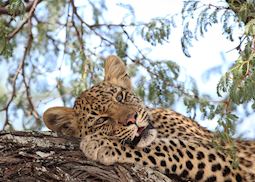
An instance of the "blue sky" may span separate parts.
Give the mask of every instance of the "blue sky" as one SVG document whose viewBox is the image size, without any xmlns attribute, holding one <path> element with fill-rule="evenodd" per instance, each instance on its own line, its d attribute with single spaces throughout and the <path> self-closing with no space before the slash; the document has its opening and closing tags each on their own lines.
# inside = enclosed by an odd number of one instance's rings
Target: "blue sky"
<svg viewBox="0 0 255 182">
<path fill-rule="evenodd" d="M 189 49 L 191 56 L 190 58 L 185 57 L 182 51 L 180 39 L 182 35 L 181 12 L 183 5 L 182 1 L 177 1 L 159 0 L 155 1 L 151 0 L 145 1 L 128 0 L 120 2 L 131 4 L 135 11 L 136 18 L 138 21 L 147 22 L 152 18 L 169 16 L 177 14 L 175 20 L 177 28 L 172 30 L 169 42 L 163 45 L 158 45 L 151 50 L 150 57 L 152 58 L 159 59 L 161 58 L 176 61 L 182 68 L 182 73 L 183 82 L 188 75 L 192 77 L 196 80 L 200 93 L 207 93 L 215 97 L 215 102 L 222 99 L 218 98 L 216 92 L 216 86 L 220 78 L 221 74 L 214 73 L 210 75 L 209 80 L 205 79 L 205 72 L 210 69 L 222 65 L 222 74 L 228 69 L 229 65 L 235 61 L 238 57 L 238 52 L 232 49 L 238 45 L 238 39 L 232 42 L 223 35 L 222 24 L 214 25 L 209 28 L 207 33 L 205 33 L 204 37 L 200 37 L 198 41 L 193 41 L 193 46 Z M 255 138 L 255 133 L 254 114 L 246 119 L 242 124 L 238 125 L 237 133 L 250 138 Z M 109 14 L 109 17 L 117 19 L 112 21 L 121 22 L 121 16 L 116 16 L 116 14 L 121 14 L 121 8 L 115 5 L 117 1 L 109 1 L 112 7 Z M 200 119 L 199 123 L 204 126 L 212 130 L 217 126 L 216 120 L 210 121 L 201 121 Z M 222 4 L 222 1 L 208 0 L 203 0 L 202 3 Z M 185 109 L 181 103 L 175 108 L 179 112 L 185 114 Z M 240 29 L 236 29 L 235 34 L 236 38 L 244 31 Z M 140 46 L 144 45 L 141 40 Z"/>
<path fill-rule="evenodd" d="M 215 100 L 222 100 L 216 96 L 216 85 L 220 78 L 221 74 L 213 73 L 207 81 L 204 76 L 205 72 L 210 69 L 224 64 L 221 71 L 225 72 L 230 64 L 234 62 L 237 59 L 238 55 L 237 51 L 231 51 L 238 43 L 238 39 L 233 42 L 229 41 L 222 33 L 222 25 L 215 25 L 209 28 L 207 33 L 197 41 L 193 40 L 193 47 L 190 47 L 189 51 L 192 56 L 189 58 L 185 57 L 182 51 L 181 46 L 182 27 L 181 10 L 183 6 L 182 1 L 157 0 L 114 0 L 110 1 L 106 1 L 108 9 L 106 19 L 110 19 L 112 23 L 120 23 L 127 12 L 123 7 L 119 6 L 120 2 L 124 4 L 131 4 L 134 9 L 136 18 L 137 21 L 146 22 L 156 17 L 162 17 L 176 15 L 175 20 L 177 27 L 171 31 L 171 35 L 168 43 L 151 48 L 151 52 L 147 55 L 153 59 L 165 59 L 174 61 L 181 66 L 182 73 L 180 80 L 184 81 L 189 75 L 196 80 L 200 93 L 207 93 L 214 96 Z M 250 116 L 240 125 L 238 125 L 238 133 L 245 133 L 244 137 L 250 137 L 255 138 L 255 131 L 254 116 Z M 59 100 L 55 99 L 47 104 L 39 104 L 39 112 L 41 113 L 49 107 L 63 104 Z M 68 77 L 69 72 L 68 67 L 62 66 L 60 71 L 58 70 L 51 73 L 51 78 L 55 75 L 57 77 L 63 74 Z M 198 118 L 200 124 L 212 130 L 217 126 L 217 121 L 202 121 Z M 186 110 L 181 102 L 174 109 L 187 116 Z M 141 48 L 147 48 L 148 44 L 144 43 L 142 39 L 138 38 L 136 40 Z M 215 4 L 221 1 L 209 0 L 204 0 L 201 2 Z M 236 36 L 242 33 L 242 30 L 237 29 L 235 33 Z M 62 64 L 63 55 L 59 55 L 59 63 Z M 53 79 L 49 79 L 50 84 L 54 85 L 56 83 Z M 1 73 L 5 72 L 1 68 L 5 69 L 6 66 L 1 65 L 0 72 Z M 65 36 L 61 31 L 58 36 Z M 85 3 L 82 1 L 75 1 L 80 4 Z M 19 122 L 17 124 L 17 128 L 21 127 Z M 4 78 L 8 75 L 2 75 L 1 78 Z M 88 18 L 86 12 L 84 12 L 85 17 Z"/>
</svg>

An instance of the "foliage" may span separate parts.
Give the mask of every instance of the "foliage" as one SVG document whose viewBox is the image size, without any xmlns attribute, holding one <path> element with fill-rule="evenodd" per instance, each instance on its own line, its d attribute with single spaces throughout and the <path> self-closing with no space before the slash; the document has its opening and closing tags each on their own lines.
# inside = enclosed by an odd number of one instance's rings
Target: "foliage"
<svg viewBox="0 0 255 182">
<path fill-rule="evenodd" d="M 255 55 L 254 51 L 255 45 L 255 8 L 253 3 L 233 0 L 219 3 L 215 5 L 192 0 L 184 1 L 182 12 L 183 35 L 181 41 L 183 52 L 187 57 L 191 56 L 189 50 L 193 41 L 202 38 L 213 24 L 221 24 L 223 32 L 229 40 L 237 39 L 233 33 L 236 28 L 244 28 L 244 33 L 239 37 L 240 43 L 236 48 L 240 54 L 239 58 L 235 61 L 219 81 L 217 88 L 218 96 L 223 98 L 219 101 L 213 101 L 209 95 L 201 94 L 198 89 L 195 81 L 188 77 L 190 84 L 179 81 L 180 69 L 177 63 L 170 60 L 152 60 L 147 54 L 148 50 L 138 47 L 139 37 L 151 48 L 170 41 L 172 29 L 176 27 L 176 15 L 155 18 L 148 22 L 137 22 L 132 6 L 120 2 L 119 6 L 123 11 L 123 19 L 116 23 L 109 20 L 109 11 L 106 1 L 102 0 L 81 2 L 73 0 L 69 1 L 59 0 L 40 1 L 36 0 L 25 3 L 20 0 L 12 0 L 0 2 L 0 6 L 6 9 L 5 13 L 0 14 L 0 60 L 7 64 L 8 79 L 5 86 L 8 90 L 0 95 L 0 109 L 5 115 L 4 127 L 14 124 L 14 118 L 21 117 L 24 122 L 22 127 L 26 128 L 41 129 L 42 125 L 39 116 L 47 103 L 53 98 L 69 106 L 73 105 L 74 98 L 87 88 L 103 79 L 103 58 L 110 54 L 117 54 L 127 63 L 131 75 L 135 77 L 135 82 L 138 86 L 134 88 L 137 94 L 150 106 L 157 106 L 170 107 L 181 99 L 193 119 L 201 112 L 206 119 L 217 119 L 220 126 L 217 131 L 224 131 L 220 138 L 226 141 L 235 134 L 234 130 L 236 122 L 240 119 L 236 117 L 237 106 L 249 103 L 255 108 L 255 95 L 253 91 L 255 87 Z"/>
<path fill-rule="evenodd" d="M 10 28 L 7 26 L 6 25 L 4 21 L 0 21 L 0 31 L 1 29 L 0 34 L 0 54 L 4 56 L 4 57 L 8 57 L 11 56 L 11 55 L 13 51 L 13 47 L 12 43 L 8 41 L 8 35 L 10 32 Z"/>
<path fill-rule="evenodd" d="M 239 118 L 234 114 L 238 106 L 250 103 L 252 103 L 252 108 L 255 109 L 255 96 L 254 92 L 255 86 L 255 48 L 255 4 L 251 1 L 228 0 L 224 3 L 215 5 L 211 4 L 203 4 L 202 1 L 185 1 L 182 13 L 183 11 L 184 30 L 189 36 L 184 36 L 182 41 L 183 43 L 183 50 L 186 55 L 189 56 L 188 48 L 191 44 L 193 38 L 198 39 L 197 35 L 203 36 L 211 25 L 221 23 L 223 28 L 223 32 L 232 42 L 234 39 L 234 30 L 239 27 L 244 29 L 244 33 L 239 38 L 240 42 L 235 49 L 239 51 L 240 56 L 232 65 L 227 72 L 223 74 L 217 86 L 217 93 L 219 97 L 225 97 L 216 107 L 209 102 L 205 104 L 205 110 L 210 110 L 208 118 L 211 119 L 217 116 L 219 125 L 217 129 L 218 133 L 218 140 L 216 140 L 216 146 L 220 148 L 222 142 L 227 142 L 231 146 L 228 151 L 234 159 L 233 165 L 237 166 L 238 162 L 236 158 L 236 154 L 235 145 L 231 138 L 235 135 L 235 126 Z M 190 31 L 190 25 L 191 19 L 196 19 L 196 25 L 194 31 Z"/>
<path fill-rule="evenodd" d="M 155 46 L 158 44 L 162 44 L 168 40 L 171 32 L 171 28 L 176 26 L 173 19 L 166 19 L 162 18 L 160 19 L 155 19 L 148 23 L 143 26 L 141 30 L 141 35 L 147 42 L 151 43 L 151 45 Z"/>
<path fill-rule="evenodd" d="M 225 104 L 225 108 L 228 108 L 226 113 L 230 113 L 235 110 L 236 106 L 242 104 L 250 102 L 254 102 L 254 95 L 253 91 L 254 87 L 254 50 L 255 8 L 254 2 L 246 1 L 229 0 L 229 1 L 220 3 L 216 5 L 210 4 L 205 4 L 201 1 L 185 1 L 182 12 L 183 16 L 183 21 L 184 33 L 189 36 L 183 36 L 182 40 L 183 50 L 186 55 L 190 57 L 188 50 L 189 46 L 192 45 L 192 39 L 198 39 L 198 35 L 202 37 L 211 25 L 221 23 L 222 25 L 223 31 L 230 40 L 234 40 L 233 31 L 238 27 L 246 29 L 243 34 L 239 39 L 240 43 L 235 49 L 239 50 L 240 56 L 227 72 L 223 75 L 218 84 L 217 89 L 217 93 L 219 97 L 225 97 L 224 101 L 219 105 Z M 191 28 L 194 23 L 192 20 L 196 20 L 195 27 L 192 32 Z M 208 107 L 213 108 L 208 102 Z M 214 112 L 215 115 L 220 113 Z M 227 109 L 223 109 L 224 113 Z"/>
<path fill-rule="evenodd" d="M 10 0 L 9 4 L 7 6 L 8 11 L 11 15 L 15 16 L 17 14 L 24 14 L 25 10 L 25 6 L 22 0 Z"/>
</svg>

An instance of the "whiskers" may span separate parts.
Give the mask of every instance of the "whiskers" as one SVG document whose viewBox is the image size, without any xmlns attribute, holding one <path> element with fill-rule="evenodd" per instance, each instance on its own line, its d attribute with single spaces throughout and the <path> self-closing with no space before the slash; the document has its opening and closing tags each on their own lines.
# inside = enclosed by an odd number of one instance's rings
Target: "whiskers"
<svg viewBox="0 0 255 182">
<path fill-rule="evenodd" d="M 135 137 L 135 135 L 137 131 L 136 126 L 130 126 L 128 127 L 123 127 L 117 131 L 116 130 L 115 136 L 120 142 L 123 145 L 127 143 L 130 143 Z"/>
<path fill-rule="evenodd" d="M 133 124 L 129 126 L 122 126 L 115 131 L 114 134 L 115 139 L 118 139 L 122 145 L 128 144 L 132 144 L 138 142 L 134 140 L 140 140 L 141 136 L 138 134 L 139 128 L 144 128 L 148 126 L 149 122 L 149 115 L 147 111 L 144 109 L 143 108 L 139 109 L 139 110 L 136 124 Z"/>
<path fill-rule="evenodd" d="M 138 120 L 137 124 L 139 127 L 147 125 L 149 120 L 149 115 L 147 111 L 145 109 L 141 108 L 139 111 L 140 114 L 138 115 L 137 122 Z"/>
</svg>

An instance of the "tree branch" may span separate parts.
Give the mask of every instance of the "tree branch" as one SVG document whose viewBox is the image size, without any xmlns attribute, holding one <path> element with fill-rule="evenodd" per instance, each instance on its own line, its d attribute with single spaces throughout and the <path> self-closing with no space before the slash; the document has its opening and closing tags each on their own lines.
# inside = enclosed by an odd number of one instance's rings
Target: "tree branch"
<svg viewBox="0 0 255 182">
<path fill-rule="evenodd" d="M 106 42 L 110 45 L 113 45 L 114 43 L 103 36 L 95 30 L 95 26 L 91 27 L 93 26 L 91 26 L 83 20 L 83 18 L 79 15 L 77 11 L 77 7 L 75 5 L 73 0 L 70 0 L 71 4 L 72 4 L 73 12 L 81 23 L 82 24 L 83 24 L 87 27 L 93 32 L 94 32 L 94 34 L 101 38 L 101 40 L 105 41 Z"/>
<path fill-rule="evenodd" d="M 134 165 L 121 164 L 117 164 L 110 166 L 105 166 L 92 161 L 88 161 L 80 150 L 79 145 L 80 140 L 76 138 L 69 138 L 56 136 L 56 134 L 48 132 L 43 134 L 36 132 L 19 132 L 0 132 L 0 181 L 10 181 L 14 182 L 21 181 L 54 181 L 71 182 L 82 181 L 127 182 L 131 181 L 138 182 L 171 182 L 171 180 L 164 175 L 154 170 Z"/>
<path fill-rule="evenodd" d="M 39 117 L 39 115 L 33 103 L 30 91 L 30 87 L 28 82 L 26 81 L 25 66 L 23 63 L 21 73 L 23 78 L 23 82 L 25 87 L 25 90 L 28 102 L 30 107 L 30 111 L 31 113 L 34 117 L 36 121 L 36 123 L 39 127 L 41 125 L 41 121 Z M 24 63 L 26 58 L 29 53 L 32 46 L 33 37 L 32 30 L 32 21 L 30 17 L 29 22 L 29 32 L 27 45 L 25 49 L 25 51 L 22 59 Z"/>
<path fill-rule="evenodd" d="M 3 127 L 4 130 L 7 127 L 5 126 L 10 126 L 9 119 L 9 109 L 10 105 L 15 97 L 16 95 L 16 82 L 19 75 L 24 64 L 24 62 L 25 61 L 21 60 L 14 76 L 12 80 L 12 92 L 11 96 L 9 100 L 4 108 L 0 109 L 0 112 L 5 111 L 5 121 Z"/>
</svg>

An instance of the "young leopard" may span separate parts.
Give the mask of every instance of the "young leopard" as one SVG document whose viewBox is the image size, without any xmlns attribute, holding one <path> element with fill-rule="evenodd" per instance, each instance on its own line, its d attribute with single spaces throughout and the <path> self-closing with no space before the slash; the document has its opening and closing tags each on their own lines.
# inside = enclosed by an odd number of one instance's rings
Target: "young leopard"
<svg viewBox="0 0 255 182">
<path fill-rule="evenodd" d="M 73 108 L 59 107 L 50 108 L 42 115 L 47 128 L 64 134 L 83 138 L 80 147 L 88 159 L 94 160 L 107 165 L 111 165 L 115 163 L 134 163 L 153 168 L 163 173 L 168 176 L 175 176 L 194 181 L 201 181 L 210 182 L 214 181 L 223 182 L 245 181 L 250 182 L 255 182 L 255 142 L 249 141 L 237 141 L 237 153 L 239 160 L 239 164 L 238 168 L 233 168 L 232 159 L 226 154 L 215 149 L 211 143 L 214 133 L 207 130 L 188 118 L 169 109 L 151 109 L 143 105 L 140 99 L 132 92 L 130 79 L 126 72 L 125 64 L 117 56 L 109 56 L 105 63 L 105 76 L 104 81 L 83 92 L 77 99 Z"/>
</svg>

